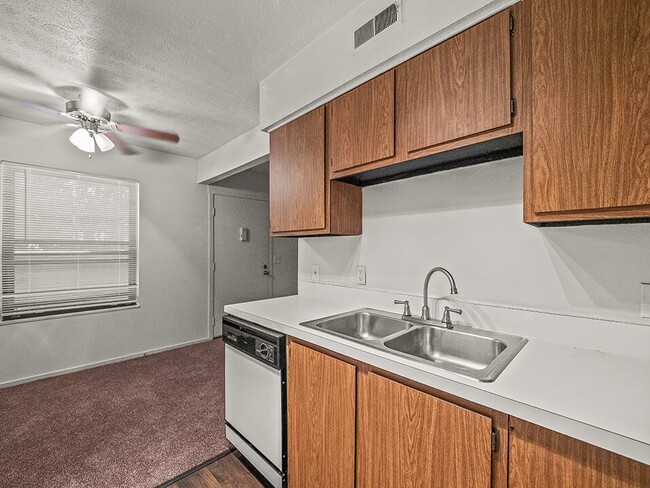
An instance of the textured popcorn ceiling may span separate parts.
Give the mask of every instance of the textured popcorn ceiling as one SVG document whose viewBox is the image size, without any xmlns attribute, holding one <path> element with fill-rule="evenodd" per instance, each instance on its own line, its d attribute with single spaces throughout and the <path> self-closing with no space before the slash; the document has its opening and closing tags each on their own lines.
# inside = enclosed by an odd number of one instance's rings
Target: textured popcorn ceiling
<svg viewBox="0 0 650 488">
<path fill-rule="evenodd" d="M 0 0 L 0 115 L 38 123 L 51 123 L 53 117 L 22 107 L 18 101 L 25 99 L 41 102 L 63 110 L 66 99 L 75 97 L 79 85 L 91 86 L 117 98 L 109 106 L 116 120 L 179 133 L 181 141 L 178 145 L 125 135 L 123 139 L 130 143 L 199 158 L 256 125 L 259 121 L 258 92 L 259 82 L 359 4 L 362 0 L 184 0 L 84 0 Z M 67 136 L 66 129 L 62 123 L 61 137 Z"/>
</svg>

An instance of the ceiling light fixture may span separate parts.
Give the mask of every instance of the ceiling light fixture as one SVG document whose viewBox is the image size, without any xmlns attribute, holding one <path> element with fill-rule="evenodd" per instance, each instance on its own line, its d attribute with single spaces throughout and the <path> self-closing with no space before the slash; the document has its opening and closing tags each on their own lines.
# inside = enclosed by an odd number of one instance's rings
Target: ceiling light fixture
<svg viewBox="0 0 650 488">
<path fill-rule="evenodd" d="M 74 145 L 79 149 L 90 154 L 95 152 L 95 141 L 90 131 L 83 128 L 79 128 L 72 134 L 69 140 Z"/>
<path fill-rule="evenodd" d="M 103 152 L 109 151 L 115 147 L 115 145 L 111 139 L 104 133 L 94 130 L 94 128 L 83 127 L 76 130 L 69 139 L 72 144 L 82 151 L 88 153 L 90 158 L 91 154 L 95 152 L 95 145 Z"/>
<path fill-rule="evenodd" d="M 73 121 L 72 126 L 78 128 L 70 138 L 70 142 L 82 151 L 87 152 L 90 159 L 95 151 L 95 143 L 101 152 L 109 151 L 115 147 L 124 155 L 132 155 L 137 153 L 119 138 L 118 133 L 123 132 L 142 137 L 146 137 L 176 143 L 180 140 L 178 134 L 170 132 L 165 132 L 129 124 L 112 121 L 110 111 L 106 109 L 107 96 L 87 86 L 78 100 L 67 101 L 64 113 L 49 106 L 33 101 L 23 100 L 23 105 L 40 111 L 65 117 Z"/>
<path fill-rule="evenodd" d="M 94 135 L 94 139 L 100 151 L 105 152 L 110 150 L 114 148 L 115 146 L 113 142 L 106 135 L 102 133 L 98 133 Z"/>
</svg>

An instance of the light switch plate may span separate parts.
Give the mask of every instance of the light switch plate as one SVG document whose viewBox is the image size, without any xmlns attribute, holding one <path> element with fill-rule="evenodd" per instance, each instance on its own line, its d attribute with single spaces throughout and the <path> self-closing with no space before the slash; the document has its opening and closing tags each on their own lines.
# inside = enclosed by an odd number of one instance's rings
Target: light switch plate
<svg viewBox="0 0 650 488">
<path fill-rule="evenodd" d="M 650 283 L 641 283 L 641 317 L 646 318 L 650 318 Z"/>
<path fill-rule="evenodd" d="M 281 255 L 277 255 L 277 254 L 273 256 L 273 264 L 280 264 L 281 262 Z"/>
<path fill-rule="evenodd" d="M 320 280 L 320 266 L 317 264 L 313 264 L 312 267 L 312 282 L 319 282 Z"/>
<path fill-rule="evenodd" d="M 364 266 L 357 266 L 357 285 L 366 285 L 366 267 Z"/>
</svg>

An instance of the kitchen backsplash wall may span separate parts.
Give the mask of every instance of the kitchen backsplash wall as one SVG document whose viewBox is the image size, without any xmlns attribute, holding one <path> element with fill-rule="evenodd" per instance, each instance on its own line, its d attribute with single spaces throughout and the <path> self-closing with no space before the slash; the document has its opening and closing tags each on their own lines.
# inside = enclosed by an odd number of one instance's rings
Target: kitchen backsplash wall
<svg viewBox="0 0 650 488">
<path fill-rule="evenodd" d="M 312 264 L 320 265 L 320 281 L 355 287 L 357 264 L 367 267 L 367 288 L 421 294 L 424 275 L 432 266 L 444 266 L 452 272 L 458 285 L 460 300 L 650 325 L 650 319 L 640 317 L 641 282 L 650 282 L 650 223 L 535 228 L 522 222 L 523 161 L 521 157 L 408 179 L 365 188 L 363 195 L 363 235 L 358 237 L 303 238 L 299 244 L 299 280 L 310 281 Z M 430 294 L 435 297 L 449 294 L 449 286 L 442 275 L 432 278 Z"/>
</svg>

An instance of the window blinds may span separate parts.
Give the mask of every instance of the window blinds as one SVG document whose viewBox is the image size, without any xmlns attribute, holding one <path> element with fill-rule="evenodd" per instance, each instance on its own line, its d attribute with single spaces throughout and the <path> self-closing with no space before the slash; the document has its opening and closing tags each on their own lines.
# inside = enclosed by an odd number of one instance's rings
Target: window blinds
<svg viewBox="0 0 650 488">
<path fill-rule="evenodd" d="M 2 321 L 135 305 L 138 299 L 138 182 L 2 161 L 0 165 L 1 299 L 1 315 Z"/>
</svg>

